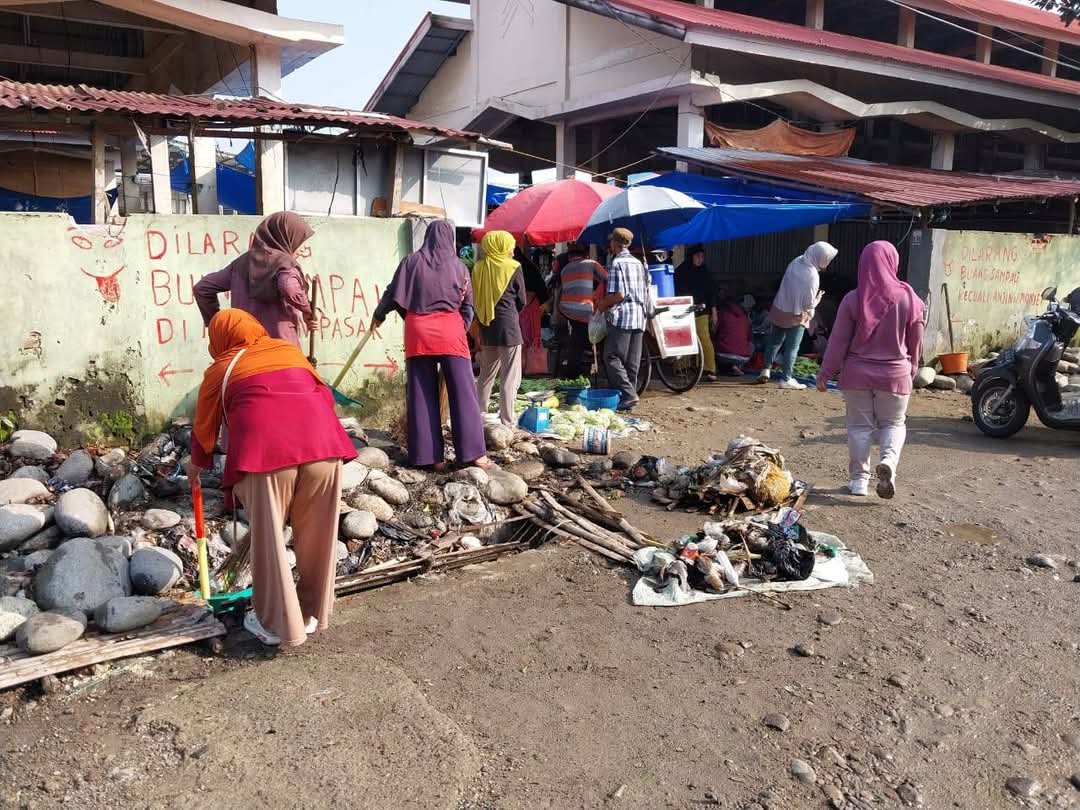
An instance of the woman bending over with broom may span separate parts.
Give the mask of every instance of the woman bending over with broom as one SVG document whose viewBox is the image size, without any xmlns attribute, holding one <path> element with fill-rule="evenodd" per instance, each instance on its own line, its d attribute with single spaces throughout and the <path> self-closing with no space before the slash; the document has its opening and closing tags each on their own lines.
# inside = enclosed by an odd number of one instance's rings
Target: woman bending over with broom
<svg viewBox="0 0 1080 810">
<path fill-rule="evenodd" d="M 213 464 L 213 452 L 223 424 L 227 427 L 227 452 L 223 483 L 228 499 L 234 489 L 249 519 L 254 610 L 247 613 L 243 626 L 265 644 L 301 645 L 308 634 L 327 627 L 333 603 L 342 461 L 358 455 L 334 414 L 332 394 L 297 347 L 288 341 L 271 338 L 253 315 L 233 307 L 214 315 L 209 326 L 209 349 L 214 362 L 206 371 L 199 391 L 187 474 L 192 481 Z M 283 531 L 286 520 L 292 525 L 299 583 L 295 584 L 286 553 Z"/>
<path fill-rule="evenodd" d="M 489 468 L 494 464 L 487 458 L 482 416 L 476 390 L 466 332 L 474 317 L 473 299 L 468 271 L 456 254 L 454 229 L 447 220 L 437 220 L 428 226 L 422 247 L 402 260 L 373 315 L 371 329 L 380 327 L 390 312 L 395 311 L 405 319 L 405 345 L 407 384 L 408 459 L 413 466 L 445 468 L 440 401 L 439 372 L 445 377 L 457 463 Z"/>
</svg>

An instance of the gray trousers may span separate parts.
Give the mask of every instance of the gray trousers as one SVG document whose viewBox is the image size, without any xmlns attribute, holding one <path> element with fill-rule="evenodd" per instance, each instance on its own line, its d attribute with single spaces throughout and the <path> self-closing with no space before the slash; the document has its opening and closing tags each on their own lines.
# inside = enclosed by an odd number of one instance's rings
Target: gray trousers
<svg viewBox="0 0 1080 810">
<path fill-rule="evenodd" d="M 609 326 L 604 345 L 604 361 L 607 378 L 611 386 L 620 391 L 622 402 L 638 400 L 637 388 L 639 368 L 641 360 L 644 330 L 628 330 L 613 326 Z"/>
</svg>

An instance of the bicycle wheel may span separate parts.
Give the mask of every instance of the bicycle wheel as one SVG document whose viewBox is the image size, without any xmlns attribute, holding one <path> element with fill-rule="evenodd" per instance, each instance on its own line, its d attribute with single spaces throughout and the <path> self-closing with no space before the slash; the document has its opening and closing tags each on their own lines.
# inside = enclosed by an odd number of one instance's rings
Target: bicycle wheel
<svg viewBox="0 0 1080 810">
<path fill-rule="evenodd" d="M 673 392 L 679 394 L 687 392 L 696 386 L 702 377 L 704 369 L 704 355 L 702 349 L 699 345 L 699 352 L 695 355 L 691 355 L 658 360 L 656 365 L 658 373 L 662 383 Z"/>
<path fill-rule="evenodd" d="M 650 343 L 651 339 L 647 334 L 642 342 L 642 356 L 640 360 L 636 390 L 639 396 L 646 390 L 651 382 L 652 374 L 652 360 Z"/>
</svg>

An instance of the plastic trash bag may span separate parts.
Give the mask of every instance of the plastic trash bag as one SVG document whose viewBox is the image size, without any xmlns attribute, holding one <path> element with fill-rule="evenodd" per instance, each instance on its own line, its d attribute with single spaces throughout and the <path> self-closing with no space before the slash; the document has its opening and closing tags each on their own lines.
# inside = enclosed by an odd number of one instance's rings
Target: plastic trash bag
<svg viewBox="0 0 1080 810">
<path fill-rule="evenodd" d="M 444 490 L 448 504 L 448 516 L 452 524 L 461 524 L 466 523 L 474 525 L 495 523 L 497 518 L 474 485 L 457 482 L 447 483 Z"/>
<path fill-rule="evenodd" d="M 605 315 L 602 313 L 594 313 L 590 319 L 588 326 L 588 337 L 590 342 L 594 345 L 598 344 L 604 341 L 607 335 L 608 327 Z"/>
</svg>

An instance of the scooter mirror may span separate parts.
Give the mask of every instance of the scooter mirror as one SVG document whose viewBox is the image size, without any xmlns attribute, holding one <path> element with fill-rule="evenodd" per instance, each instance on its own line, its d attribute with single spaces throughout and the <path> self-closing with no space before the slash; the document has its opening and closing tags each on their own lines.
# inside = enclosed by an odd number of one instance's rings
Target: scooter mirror
<svg viewBox="0 0 1080 810">
<path fill-rule="evenodd" d="M 1042 292 L 1041 296 L 1043 300 L 1048 301 L 1053 301 L 1056 299 L 1057 287 L 1046 287 Z"/>
</svg>

